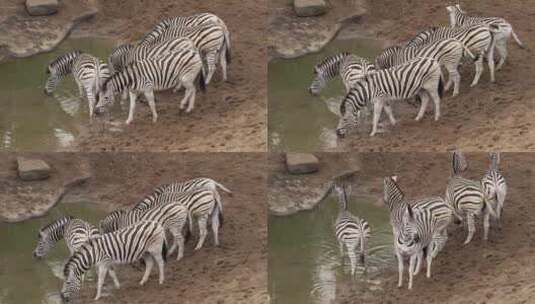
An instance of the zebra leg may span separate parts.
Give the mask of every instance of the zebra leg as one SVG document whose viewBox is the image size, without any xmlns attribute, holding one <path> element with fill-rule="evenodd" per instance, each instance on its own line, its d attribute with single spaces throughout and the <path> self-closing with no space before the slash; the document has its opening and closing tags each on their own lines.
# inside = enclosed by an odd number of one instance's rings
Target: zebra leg
<svg viewBox="0 0 535 304">
<path fill-rule="evenodd" d="M 423 251 L 419 251 L 417 255 L 415 267 L 413 271 L 414 275 L 417 275 L 419 272 L 420 271 L 423 258 Z"/>
<path fill-rule="evenodd" d="M 95 103 L 96 103 L 95 96 L 91 91 L 92 90 L 88 90 L 86 94 L 87 94 L 87 96 L 89 107 L 89 115 L 90 121 L 91 123 L 94 115 L 94 111 Z"/>
<path fill-rule="evenodd" d="M 183 81 L 185 89 L 185 94 L 183 99 L 180 104 L 180 108 L 183 109 L 187 102 L 188 106 L 186 110 L 186 114 L 192 111 L 194 107 L 195 98 L 196 94 L 196 90 L 194 82 L 194 79 L 184 79 Z"/>
<path fill-rule="evenodd" d="M 130 103 L 129 114 L 127 119 L 126 122 L 127 125 L 131 123 L 132 122 L 135 109 L 135 104 L 137 96 L 137 94 L 133 92 L 129 91 Z"/>
<path fill-rule="evenodd" d="M 495 43 L 493 46 L 492 44 L 488 51 L 488 59 L 487 61 L 490 73 L 490 80 L 493 84 L 495 81 L 495 70 L 494 53 Z"/>
<path fill-rule="evenodd" d="M 101 291 L 107 271 L 107 265 L 103 263 L 100 263 L 97 267 L 97 292 L 95 297 L 95 301 L 99 299 L 101 295 Z"/>
<path fill-rule="evenodd" d="M 467 219 L 468 233 L 467 238 L 464 243 L 464 245 L 468 244 L 471 240 L 472 239 L 475 232 L 475 224 L 474 215 L 470 213 L 469 213 L 466 215 Z"/>
<path fill-rule="evenodd" d="M 219 218 L 219 209 L 215 208 L 212 214 L 212 219 L 211 223 L 212 229 L 213 234 L 214 244 L 216 247 L 219 247 L 219 238 L 218 236 L 220 223 Z"/>
<path fill-rule="evenodd" d="M 208 69 L 208 73 L 207 77 L 205 81 L 205 84 L 209 84 L 209 83 L 215 72 L 217 59 L 217 51 L 210 51 L 210 52 L 206 54 L 206 58 Z"/>
<path fill-rule="evenodd" d="M 387 104 L 384 107 L 384 109 L 390 121 L 391 125 L 395 125 L 397 123 L 395 118 L 394 118 L 392 109 L 391 105 Z"/>
<path fill-rule="evenodd" d="M 398 263 L 398 288 L 402 287 L 402 283 L 404 267 L 404 262 L 403 258 L 400 253 L 396 250 L 396 255 Z"/>
<path fill-rule="evenodd" d="M 340 253 L 340 255 L 343 259 L 344 255 L 344 245 L 342 241 L 338 241 Z"/>
<path fill-rule="evenodd" d="M 490 213 L 486 211 L 483 217 L 483 221 L 484 235 L 483 239 L 486 241 L 488 240 L 488 236 L 490 225 Z"/>
<path fill-rule="evenodd" d="M 144 285 L 147 281 L 152 269 L 154 263 L 153 258 L 151 255 L 147 254 L 145 254 L 143 258 L 145 262 L 145 272 L 141 281 L 140 280 L 140 285 Z"/>
<path fill-rule="evenodd" d="M 180 82 L 178 82 L 178 83 L 173 90 L 173 93 L 177 93 L 182 87 L 182 83 Z"/>
<path fill-rule="evenodd" d="M 496 71 L 500 70 L 505 62 L 506 58 L 508 54 L 507 47 L 506 42 L 507 44 L 507 39 L 501 39 L 496 41 L 496 45 L 495 46 L 496 50 L 500 57 L 500 59 L 496 67 Z"/>
<path fill-rule="evenodd" d="M 128 90 L 124 90 L 121 94 L 121 100 L 127 100 L 128 96 Z"/>
<path fill-rule="evenodd" d="M 350 261 L 351 271 L 351 276 L 354 277 L 356 273 L 357 260 L 357 256 L 356 253 L 357 247 L 355 243 L 351 242 L 350 244 L 346 244 L 348 255 Z"/>
<path fill-rule="evenodd" d="M 148 100 L 149 106 L 152 113 L 152 122 L 155 123 L 156 123 L 158 115 L 157 115 L 154 97 L 154 94 L 153 89 L 148 89 L 144 91 L 144 95 L 147 100 Z"/>
<path fill-rule="evenodd" d="M 427 91 L 422 90 L 418 95 L 420 96 L 421 101 L 421 105 L 418 113 L 415 119 L 416 121 L 420 121 L 423 117 L 425 113 L 429 100 L 429 96 L 427 92 Z"/>
<path fill-rule="evenodd" d="M 458 71 L 457 66 L 458 65 L 449 65 L 445 67 L 448 71 L 449 76 L 448 79 L 448 83 L 446 84 L 445 91 L 449 90 L 450 85 L 453 83 L 453 97 L 457 96 L 459 93 L 460 81 L 461 77 Z"/>
<path fill-rule="evenodd" d="M 478 83 L 484 68 L 483 67 L 483 60 L 484 54 L 480 54 L 480 55 L 476 61 L 474 62 L 475 66 L 475 75 L 473 80 L 470 86 L 473 87 Z"/>
<path fill-rule="evenodd" d="M 413 273 L 413 269 L 415 269 L 415 265 L 417 257 L 417 255 L 412 255 L 410 256 L 409 269 L 409 278 L 408 289 L 410 290 L 412 289 L 414 272 Z"/>
<path fill-rule="evenodd" d="M 199 235 L 199 239 L 197 244 L 194 250 L 199 250 L 203 246 L 205 239 L 207 235 L 207 220 L 208 220 L 206 215 L 202 215 L 198 217 Z"/>
<path fill-rule="evenodd" d="M 435 89 L 428 91 L 429 96 L 430 96 L 434 103 L 434 120 L 437 121 L 439 120 L 441 114 L 440 113 L 440 97 L 436 89 L 436 86 Z"/>
<path fill-rule="evenodd" d="M 169 229 L 174 238 L 173 247 L 172 245 L 173 248 L 178 247 L 176 260 L 178 261 L 183 258 L 184 246 L 184 238 L 181 231 L 180 227 L 174 226 L 173 227 Z M 170 254 L 174 251 L 169 250 L 169 254 Z"/>
<path fill-rule="evenodd" d="M 111 267 L 110 266 L 108 272 L 113 281 L 114 284 L 117 289 L 121 288 L 120 287 L 120 284 L 117 276 L 113 268 Z"/>
<path fill-rule="evenodd" d="M 159 275 L 159 283 L 160 285 L 163 284 L 164 280 L 164 261 L 161 252 L 157 252 L 159 253 L 152 253 L 152 255 L 158 267 Z"/>
<path fill-rule="evenodd" d="M 433 256 L 433 252 L 432 248 L 427 247 L 429 248 L 428 249 L 426 253 L 427 268 L 426 269 L 426 276 L 427 278 L 431 278 L 431 267 Z"/>
<path fill-rule="evenodd" d="M 377 127 L 382 111 L 384 106 L 384 102 L 383 99 L 379 98 L 375 101 L 374 105 L 373 114 L 373 120 L 372 131 L 370 134 L 370 136 L 374 136 L 377 132 Z"/>
</svg>

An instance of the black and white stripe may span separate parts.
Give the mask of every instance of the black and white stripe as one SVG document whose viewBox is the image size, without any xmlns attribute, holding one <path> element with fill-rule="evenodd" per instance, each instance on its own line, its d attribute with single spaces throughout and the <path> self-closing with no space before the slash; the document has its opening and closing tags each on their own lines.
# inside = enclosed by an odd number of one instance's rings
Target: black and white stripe
<svg viewBox="0 0 535 304">
<path fill-rule="evenodd" d="M 127 65 L 126 62 L 127 54 L 131 52 L 135 47 L 136 45 L 129 43 L 125 44 L 123 44 L 118 46 L 114 48 L 108 57 L 108 64 L 111 69 L 114 73 L 122 71 Z"/>
<path fill-rule="evenodd" d="M 473 80 L 471 86 L 475 86 L 478 82 L 484 69 L 483 64 L 484 58 L 493 58 L 495 40 L 494 35 L 498 30 L 497 26 L 480 24 L 481 25 L 473 25 L 451 28 L 453 27 L 433 27 L 423 31 L 418 34 L 406 43 L 407 46 L 414 47 L 422 46 L 428 43 L 441 39 L 452 38 L 461 41 L 465 47 L 471 51 L 477 58 L 475 62 L 475 66 L 476 72 Z M 488 64 L 491 82 L 495 82 L 494 69 L 494 60 L 488 60 Z"/>
<path fill-rule="evenodd" d="M 370 136 L 374 136 L 377 131 L 377 125 L 381 114 L 384 109 L 393 125 L 396 123 L 390 103 L 399 100 L 407 99 L 418 95 L 422 101 L 416 120 L 420 120 L 423 116 L 430 98 L 433 100 L 435 108 L 435 120 L 438 120 L 440 116 L 440 100 L 443 90 L 443 81 L 439 62 L 431 58 L 417 58 L 403 64 L 388 69 L 380 70 L 365 77 L 361 80 L 357 82 L 345 97 L 340 106 L 340 111 L 341 115 L 336 132 L 339 137 L 343 137 L 358 126 L 360 113 L 369 103 L 373 103 L 373 124 Z"/>
<path fill-rule="evenodd" d="M 507 193 L 507 186 L 506 181 L 504 177 L 499 170 L 500 156 L 500 152 L 493 152 L 489 154 L 491 163 L 489 169 L 485 175 L 482 179 L 482 183 L 484 191 L 488 198 L 495 201 L 496 211 L 495 209 L 497 222 L 500 226 L 501 217 L 503 210 L 505 200 Z"/>
<path fill-rule="evenodd" d="M 224 81 L 227 81 L 227 64 L 231 62 L 230 44 L 225 33 L 225 28 L 217 24 L 204 24 L 199 26 L 190 27 L 172 26 L 165 29 L 156 39 L 149 41 L 142 41 L 139 45 L 146 46 L 154 45 L 156 43 L 179 37 L 186 37 L 192 40 L 195 46 L 203 56 L 206 61 L 208 69 L 205 84 L 209 83 L 215 71 L 217 62 L 221 64 Z"/>
<path fill-rule="evenodd" d="M 194 250 L 199 250 L 203 245 L 208 232 L 207 225 L 208 219 L 211 218 L 211 224 L 215 245 L 219 247 L 219 229 L 223 224 L 223 208 L 220 196 L 215 190 L 201 188 L 192 190 L 187 192 L 172 192 L 154 193 L 147 196 L 135 206 L 132 210 L 146 210 L 162 204 L 177 203 L 184 205 L 188 210 L 188 219 L 190 231 L 193 231 L 193 219 L 195 218 L 199 227 L 199 240 Z"/>
<path fill-rule="evenodd" d="M 466 48 L 462 42 L 456 39 L 448 38 L 446 39 L 440 39 L 429 43 L 423 46 L 415 47 L 410 47 L 397 45 L 387 48 L 380 54 L 376 57 L 375 64 L 378 68 L 383 69 L 402 64 L 417 57 L 432 58 L 438 61 L 449 73 L 448 81 L 445 87 L 446 92 L 453 83 L 453 96 L 458 96 L 461 76 L 458 71 L 458 66 L 466 53 L 472 60 L 476 59 L 469 49 Z"/>
<path fill-rule="evenodd" d="M 467 221 L 468 230 L 468 234 L 464 244 L 468 244 L 471 240 L 475 232 L 475 218 L 483 214 L 484 240 L 488 240 L 488 233 L 490 226 L 490 216 L 497 217 L 491 202 L 486 196 L 481 181 L 475 181 L 464 178 L 460 175 L 467 169 L 467 163 L 464 155 L 457 151 L 453 153 L 452 162 L 453 173 L 448 182 L 445 199 L 447 203 L 451 206 L 458 220 Z"/>
<path fill-rule="evenodd" d="M 143 221 L 136 224 L 102 236 L 90 240 L 79 248 L 69 259 L 64 268 L 64 272 L 65 280 L 61 292 L 61 297 L 64 302 L 69 302 L 78 295 L 81 288 L 83 274 L 93 267 L 96 267 L 98 276 L 96 300 L 100 298 L 102 286 L 107 272 L 110 266 L 117 264 L 130 264 L 136 262 L 143 257 L 146 267 L 144 275 L 140 283 L 142 286 L 147 281 L 155 260 L 157 264 L 159 272 L 159 283 L 162 284 L 164 280 L 164 264 L 166 253 L 165 230 L 158 222 Z"/>
<path fill-rule="evenodd" d="M 188 218 L 188 209 L 183 205 L 179 203 L 167 203 L 169 204 L 158 205 L 146 210 L 136 210 L 126 211 L 121 209 L 114 211 L 103 219 L 100 223 L 100 229 L 105 233 L 113 232 L 121 228 L 127 227 L 141 221 L 155 221 L 161 224 L 173 237 L 173 242 L 169 250 L 170 255 L 177 249 L 177 261 L 182 259 L 184 251 L 184 243 L 189 233 L 189 229 L 184 232 L 184 226 L 186 226 Z"/>
<path fill-rule="evenodd" d="M 210 189 L 216 191 L 220 189 L 221 190 L 232 195 L 232 191 L 227 188 L 221 184 L 210 178 L 202 177 L 195 178 L 185 181 L 162 185 L 154 189 L 154 194 L 158 195 L 165 192 L 186 192 L 198 189 Z"/>
<path fill-rule="evenodd" d="M 162 91 L 182 85 L 186 88 L 184 97 L 180 103 L 180 109 L 184 109 L 187 103 L 188 105 L 186 112 L 190 112 L 194 106 L 196 91 L 196 83 L 200 86 L 201 90 L 204 90 L 204 78 L 201 58 L 199 53 L 194 50 L 180 49 L 180 50 L 162 55 L 156 58 L 146 59 L 134 62 L 121 72 L 115 74 L 103 84 L 103 88 L 99 94 L 99 103 L 97 107 L 104 107 L 112 102 L 115 94 L 125 91 L 129 91 L 130 97 L 130 105 L 129 114 L 126 124 L 132 123 L 135 107 L 135 103 L 138 91 L 143 93 L 148 101 L 152 113 L 153 122 L 157 122 L 157 116 L 154 98 L 154 91 Z"/>
<path fill-rule="evenodd" d="M 51 95 L 61 80 L 66 77 L 72 73 L 72 69 L 75 61 L 82 52 L 79 50 L 76 50 L 69 52 L 62 55 L 53 60 L 46 68 L 46 72 L 48 76 L 45 86 L 44 91 L 46 95 Z"/>
<path fill-rule="evenodd" d="M 507 57 L 507 43 L 510 37 L 512 36 L 517 44 L 522 48 L 525 48 L 514 31 L 512 25 L 503 18 L 497 17 L 487 17 L 469 16 L 461 9 L 459 3 L 458 5 L 445 7 L 449 13 L 450 23 L 451 27 L 461 26 L 483 24 L 498 26 L 498 30 L 495 34 L 495 47 L 497 52 L 500 57 L 496 70 L 501 69 Z"/>
<path fill-rule="evenodd" d="M 354 83 L 366 75 L 375 71 L 375 66 L 365 59 L 347 52 L 343 52 L 324 58 L 321 62 L 314 66 L 314 74 L 315 76 L 309 88 L 309 92 L 313 95 L 318 95 L 322 89 L 326 86 L 327 82 L 335 77 L 340 76 L 345 87 L 347 93 Z"/>
</svg>

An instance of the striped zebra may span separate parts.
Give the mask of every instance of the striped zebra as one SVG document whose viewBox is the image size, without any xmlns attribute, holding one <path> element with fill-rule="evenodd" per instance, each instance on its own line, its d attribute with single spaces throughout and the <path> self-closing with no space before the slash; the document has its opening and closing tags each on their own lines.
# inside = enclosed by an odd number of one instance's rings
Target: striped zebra
<svg viewBox="0 0 535 304">
<path fill-rule="evenodd" d="M 451 28 L 453 27 L 433 27 L 426 30 L 422 31 L 406 43 L 407 46 L 412 47 L 422 46 L 436 40 L 440 39 L 453 38 L 462 42 L 464 46 L 470 50 L 477 58 L 475 61 L 475 75 L 470 87 L 477 85 L 484 69 L 483 64 L 484 58 L 494 58 L 494 49 L 495 41 L 494 36 L 498 29 L 495 25 L 485 25 L 481 24 L 477 25 L 466 26 Z M 488 60 L 488 64 L 491 82 L 495 82 L 494 67 L 494 60 Z"/>
<path fill-rule="evenodd" d="M 517 44 L 522 48 L 525 48 L 513 30 L 512 25 L 503 18 L 497 17 L 485 17 L 469 16 L 461 9 L 459 4 L 446 7 L 450 20 L 450 24 L 452 27 L 461 26 L 483 24 L 498 26 L 498 30 L 495 35 L 495 47 L 500 59 L 496 67 L 496 70 L 500 70 L 504 63 L 508 54 L 507 49 L 507 43 L 510 37 L 512 36 Z"/>
<path fill-rule="evenodd" d="M 429 99 L 433 100 L 435 108 L 435 121 L 439 119 L 440 115 L 440 101 L 443 91 L 443 79 L 439 63 L 435 60 L 431 58 L 417 58 L 403 64 L 388 69 L 380 70 L 363 78 L 362 80 L 358 81 L 345 97 L 340 106 L 340 110 L 341 116 L 336 131 L 337 137 L 343 137 L 358 126 L 360 113 L 370 102 L 373 104 L 373 124 L 370 136 L 374 136 L 377 131 L 377 125 L 381 114 L 384 109 L 388 116 L 392 125 L 397 124 L 392 112 L 391 103 L 397 100 L 407 99 L 416 96 L 420 97 L 422 101 L 419 112 L 416 118 L 417 121 L 421 120 L 425 112 Z"/>
<path fill-rule="evenodd" d="M 155 261 L 158 267 L 159 273 L 159 283 L 163 285 L 164 279 L 164 263 L 166 255 L 165 230 L 159 223 L 150 221 L 143 221 L 133 225 L 101 236 L 90 240 L 79 248 L 69 259 L 64 268 L 64 272 L 65 280 L 61 292 L 61 297 L 64 302 L 69 302 L 78 295 L 82 285 L 82 280 L 84 273 L 94 266 L 97 268 L 97 292 L 94 300 L 99 299 L 106 274 L 110 266 L 117 264 L 131 264 L 143 258 L 146 266 L 145 272 L 139 285 L 144 285 L 148 279 Z"/>
<path fill-rule="evenodd" d="M 208 74 L 205 80 L 205 84 L 209 83 L 215 71 L 217 62 L 219 62 L 222 68 L 223 78 L 226 82 L 227 78 L 227 64 L 231 62 L 230 40 L 229 42 L 225 33 L 225 28 L 216 24 L 206 24 L 190 27 L 172 26 L 165 29 L 156 39 L 147 41 L 147 40 L 140 42 L 140 46 L 149 46 L 159 42 L 179 37 L 185 37 L 189 38 L 193 41 L 195 46 L 203 56 L 206 61 L 208 69 Z"/>
<path fill-rule="evenodd" d="M 357 259 L 357 254 L 358 249 L 360 246 L 360 263 L 365 264 L 365 260 L 368 241 L 371 235 L 371 231 L 367 221 L 351 214 L 347 209 L 348 201 L 351 191 L 351 185 L 345 187 L 336 185 L 334 188 L 338 195 L 339 211 L 335 223 L 335 233 L 339 246 L 341 255 L 344 256 L 344 248 L 346 249 L 351 265 L 351 273 L 353 277 L 356 273 Z"/>
<path fill-rule="evenodd" d="M 150 44 L 157 40 L 162 33 L 166 30 L 171 27 L 193 27 L 201 25 L 205 25 L 216 24 L 222 27 L 224 30 L 226 38 L 230 47 L 230 34 L 225 23 L 217 16 L 213 14 L 209 13 L 200 13 L 195 15 L 187 16 L 179 16 L 175 17 L 167 18 L 158 23 L 154 28 L 141 39 L 140 44 Z"/>
<path fill-rule="evenodd" d="M 136 45 L 131 43 L 127 43 L 118 46 L 114 48 L 108 57 L 108 64 L 111 69 L 114 73 L 123 71 L 124 66 L 125 68 L 127 64 L 125 64 L 126 56 L 129 53 L 134 49 Z"/>
<path fill-rule="evenodd" d="M 496 217 L 498 225 L 502 226 L 500 221 L 507 192 L 507 186 L 506 181 L 504 177 L 499 170 L 500 156 L 500 152 L 493 152 L 489 154 L 491 162 L 489 169 L 485 175 L 482 179 L 482 183 L 484 191 L 487 197 L 495 201 L 496 209 Z"/>
<path fill-rule="evenodd" d="M 229 194 L 232 195 L 232 191 L 227 188 L 221 184 L 210 178 L 202 177 L 195 178 L 182 182 L 177 182 L 163 185 L 159 186 L 154 189 L 154 195 L 158 195 L 165 192 L 186 192 L 198 189 L 208 189 L 212 190 L 216 192 L 220 189 Z"/>
<path fill-rule="evenodd" d="M 79 50 L 75 50 L 58 57 L 48 65 L 46 71 L 49 76 L 46 82 L 44 91 L 47 95 L 51 95 L 61 80 L 70 74 L 72 74 L 79 90 L 79 94 L 82 99 L 86 95 L 89 105 L 89 116 L 91 121 L 95 108 L 97 94 L 105 81 L 110 78 L 110 72 L 108 66 L 99 59 L 89 54 L 83 53 Z"/>
<path fill-rule="evenodd" d="M 208 219 L 211 218 L 211 226 L 213 234 L 215 246 L 219 246 L 219 230 L 223 224 L 223 208 L 220 196 L 215 190 L 201 188 L 192 190 L 187 192 L 164 192 L 159 194 L 155 193 L 147 196 L 135 206 L 132 210 L 146 210 L 154 207 L 160 205 L 172 203 L 178 203 L 184 205 L 188 210 L 188 221 L 190 231 L 193 231 L 193 219 L 195 218 L 199 227 L 199 240 L 194 250 L 199 250 L 203 245 L 208 232 L 207 225 Z"/>
<path fill-rule="evenodd" d="M 490 226 L 490 216 L 497 217 L 492 202 L 486 195 L 481 181 L 475 181 L 464 178 L 461 175 L 468 167 L 465 157 L 461 152 L 457 151 L 453 153 L 452 162 L 452 175 L 449 179 L 446 191 L 445 201 L 453 208 L 456 217 L 460 221 L 466 221 L 468 228 L 468 234 L 464 244 L 468 244 L 472 239 L 475 232 L 475 218 L 483 214 L 484 240 L 488 240 L 488 233 Z"/>
<path fill-rule="evenodd" d="M 458 71 L 458 67 L 466 53 L 472 60 L 476 59 L 469 49 L 467 49 L 461 41 L 451 38 L 437 40 L 423 46 L 415 47 L 410 47 L 397 45 L 387 48 L 380 54 L 376 57 L 375 64 L 378 68 L 383 69 L 389 68 L 398 65 L 402 64 L 412 59 L 419 57 L 432 58 L 436 60 L 448 71 L 449 76 L 444 90 L 447 92 L 453 83 L 453 97 L 457 96 L 459 92 L 460 82 L 461 77 Z"/>
<path fill-rule="evenodd" d="M 375 71 L 375 66 L 365 59 L 347 52 L 343 52 L 324 58 L 321 62 L 314 66 L 314 73 L 315 77 L 312 82 L 309 88 L 310 95 L 319 95 L 320 91 L 324 88 L 329 80 L 333 79 L 339 75 L 341 78 L 347 93 L 354 84 L 357 81 L 367 74 Z"/>
<path fill-rule="evenodd" d="M 146 210 L 134 210 L 128 211 L 120 209 L 112 212 L 102 220 L 99 225 L 101 230 L 105 233 L 113 232 L 121 228 L 127 227 L 141 221 L 154 221 L 160 223 L 173 237 L 173 242 L 167 253 L 172 254 L 177 248 L 177 261 L 182 259 L 184 251 L 184 243 L 188 236 L 189 230 L 183 231 L 188 219 L 188 210 L 184 205 L 177 203 L 167 203 L 169 204 L 155 206 Z"/>
<path fill-rule="evenodd" d="M 388 177 L 384 179 L 384 201 L 390 211 L 390 219 L 395 240 L 395 250 L 398 263 L 398 287 L 402 286 L 404 266 L 404 257 L 409 257 L 409 283 L 408 288 L 412 289 L 413 276 L 418 274 L 421 267 L 421 263 L 425 253 L 427 265 L 427 278 L 431 278 L 431 267 L 432 261 L 443 248 L 447 240 L 447 227 L 451 221 L 453 212 L 441 197 L 433 197 L 409 201 L 404 200 L 404 194 L 397 183 L 397 177 Z"/>
<path fill-rule="evenodd" d="M 121 72 L 116 73 L 103 84 L 103 88 L 99 94 L 99 99 L 98 108 L 102 108 L 107 106 L 113 102 L 114 95 L 121 92 L 129 91 L 130 99 L 130 105 L 129 114 L 125 124 L 130 124 L 133 118 L 137 93 L 142 92 L 148 101 L 152 114 L 154 124 L 157 120 L 157 115 L 154 97 L 154 91 L 162 91 L 182 85 L 186 88 L 184 97 L 180 103 L 180 109 L 184 109 L 187 102 L 188 106 L 185 112 L 190 112 L 194 106 L 196 91 L 196 83 L 198 83 L 202 91 L 205 91 L 204 82 L 204 78 L 201 58 L 198 52 L 194 50 L 181 49 L 180 51 L 173 52 L 165 54 L 157 58 L 146 59 L 141 61 L 134 62 Z"/>
</svg>

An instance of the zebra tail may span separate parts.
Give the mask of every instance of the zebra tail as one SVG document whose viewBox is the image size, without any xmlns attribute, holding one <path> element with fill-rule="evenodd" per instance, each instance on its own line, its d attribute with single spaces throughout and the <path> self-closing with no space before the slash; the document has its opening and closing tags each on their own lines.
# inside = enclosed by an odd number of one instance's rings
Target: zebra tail
<svg viewBox="0 0 535 304">
<path fill-rule="evenodd" d="M 214 181 L 213 181 L 217 188 L 218 188 L 229 194 L 231 196 L 233 195 L 232 191 L 227 188 L 221 184 Z"/>
<path fill-rule="evenodd" d="M 187 216 L 189 231 L 193 231 L 193 222 L 191 212 L 188 210 Z"/>
<path fill-rule="evenodd" d="M 366 256 L 365 250 L 366 246 L 365 241 L 366 243 L 366 238 L 364 234 L 364 232 L 363 230 L 360 236 L 361 240 L 360 239 L 361 245 L 360 262 L 363 264 L 365 264 L 365 254 Z"/>
<path fill-rule="evenodd" d="M 223 228 L 222 227 L 224 223 L 224 217 L 221 209 L 219 208 L 221 207 L 218 207 L 218 211 L 219 223 L 219 228 Z"/>
<path fill-rule="evenodd" d="M 198 86 L 202 92 L 206 92 L 206 87 L 204 71 L 204 66 L 199 73 L 198 73 L 196 81 L 198 85 Z"/>
<path fill-rule="evenodd" d="M 230 37 L 230 33 L 226 27 L 225 26 L 225 31 L 224 35 L 225 45 L 226 50 L 225 57 L 228 64 L 230 64 L 232 60 L 231 52 Z"/>
<path fill-rule="evenodd" d="M 525 49 L 527 48 L 523 45 L 523 44 L 519 39 L 513 29 L 511 29 L 511 32 L 513 37 L 515 41 L 519 46 L 520 48 Z"/>
<path fill-rule="evenodd" d="M 167 240 L 164 236 L 164 241 L 162 245 L 162 255 L 164 262 L 167 262 L 167 255 L 168 251 L 167 244 Z"/>
<path fill-rule="evenodd" d="M 444 77 L 442 71 L 440 71 L 440 76 L 438 86 L 438 93 L 440 98 L 442 98 L 444 94 Z"/>
<path fill-rule="evenodd" d="M 184 242 L 187 243 L 191 237 L 191 231 L 189 227 L 189 225 L 186 225 L 184 233 Z"/>
<path fill-rule="evenodd" d="M 224 219 L 223 215 L 223 211 L 221 199 L 219 193 L 216 191 L 214 191 L 215 193 L 216 202 L 217 204 L 214 211 L 215 212 L 217 211 L 218 214 L 217 215 L 219 218 L 219 227 L 220 229 L 223 225 Z"/>
</svg>

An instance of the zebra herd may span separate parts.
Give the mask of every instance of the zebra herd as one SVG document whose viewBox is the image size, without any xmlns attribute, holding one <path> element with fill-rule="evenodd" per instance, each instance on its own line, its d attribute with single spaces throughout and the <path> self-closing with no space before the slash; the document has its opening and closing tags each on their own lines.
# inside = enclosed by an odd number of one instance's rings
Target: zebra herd
<svg viewBox="0 0 535 304">
<path fill-rule="evenodd" d="M 129 210 L 119 209 L 112 212 L 99 222 L 99 228 L 81 219 L 64 216 L 40 229 L 38 235 L 38 242 L 33 254 L 35 258 L 42 258 L 63 238 L 71 254 L 64 267 L 64 281 L 61 293 L 62 300 L 68 302 L 79 294 L 86 272 L 95 266 L 97 275 L 97 292 L 94 300 L 100 299 L 103 284 L 108 273 L 112 279 L 116 288 L 121 287 L 114 269 L 115 265 L 135 263 L 141 259 L 145 264 L 145 272 L 139 285 L 143 285 L 147 281 L 155 261 L 158 268 L 160 285 L 164 280 L 164 266 L 167 256 L 177 251 L 177 261 L 183 258 L 185 244 L 194 228 L 194 220 L 199 228 L 199 239 L 194 251 L 201 249 L 208 234 L 208 222 L 210 222 L 215 245 L 219 246 L 219 230 L 223 223 L 223 205 L 218 189 L 231 194 L 231 191 L 211 178 L 196 178 L 182 182 L 178 182 L 157 187 L 151 194 L 146 196 Z M 172 235 L 171 246 L 168 246 L 167 234 Z"/>
<path fill-rule="evenodd" d="M 44 90 L 47 95 L 51 94 L 62 79 L 72 74 L 78 87 L 80 96 L 88 99 L 90 121 L 95 113 L 99 113 L 113 103 L 115 95 L 122 94 L 122 99 L 130 98 L 129 114 L 125 124 L 130 124 L 133 119 L 137 95 L 143 93 L 150 107 L 153 122 L 157 122 L 157 115 L 154 96 L 154 92 L 172 89 L 176 93 L 184 86 L 185 93 L 179 107 L 187 113 L 193 111 L 197 87 L 204 91 L 214 75 L 217 65 L 221 65 L 223 80 L 227 81 L 227 66 L 231 60 L 230 34 L 223 20 L 211 13 L 199 13 L 191 16 L 168 18 L 161 21 L 138 42 L 121 45 L 115 48 L 110 55 L 107 64 L 95 56 L 77 50 L 61 55 L 49 64 L 46 69 L 48 76 Z"/>
<path fill-rule="evenodd" d="M 313 95 L 318 95 L 327 82 L 339 75 L 344 83 L 346 94 L 340 106 L 340 117 L 336 131 L 337 137 L 344 137 L 359 126 L 361 113 L 373 106 L 373 115 L 371 137 L 376 134 L 382 110 L 386 113 L 391 124 L 396 125 L 391 106 L 395 100 L 406 100 L 414 97 L 422 103 L 415 120 L 422 120 L 430 98 L 433 102 L 435 109 L 434 121 L 440 119 L 440 101 L 444 92 L 453 87 L 453 96 L 458 96 L 461 77 L 457 67 L 466 59 L 475 64 L 475 76 L 470 86 L 476 86 L 484 69 L 484 59 L 488 62 L 491 83 L 495 81 L 494 71 L 502 68 L 507 56 L 507 41 L 512 36 L 519 46 L 524 47 L 514 32 L 510 23 L 503 18 L 493 17 L 470 17 L 458 5 L 446 7 L 450 18 L 450 27 L 432 27 L 419 33 L 408 41 L 384 49 L 376 58 L 374 63 L 346 51 L 326 58 L 314 67 L 314 78 L 308 90 Z M 495 49 L 500 58 L 495 69 L 494 54 Z M 445 86 L 442 66 L 448 73 L 448 80 Z"/>
<path fill-rule="evenodd" d="M 419 273 L 424 256 L 426 261 L 426 277 L 431 278 L 431 262 L 445 246 L 448 238 L 447 228 L 452 221 L 458 224 L 464 222 L 468 228 L 468 234 L 464 243 L 466 246 L 472 239 L 475 232 L 475 218 L 482 216 L 484 231 L 483 239 L 487 241 L 490 225 L 490 219 L 494 218 L 499 228 L 507 190 L 505 178 L 500 172 L 499 167 L 500 157 L 499 153 L 490 153 L 491 165 L 481 180 L 471 180 L 461 176 L 468 168 L 464 155 L 460 152 L 454 152 L 452 158 L 452 174 L 448 181 L 444 198 L 437 196 L 410 200 L 406 198 L 398 183 L 397 176 L 384 177 L 384 202 L 390 212 L 390 221 L 393 231 L 395 253 L 398 263 L 398 287 L 402 287 L 405 260 L 408 260 L 409 290 L 413 285 L 413 277 Z M 351 192 L 351 186 L 348 182 L 334 180 L 329 191 L 333 190 L 337 191 L 340 210 L 335 223 L 335 234 L 340 246 L 342 257 L 345 248 L 351 264 L 351 275 L 355 274 L 358 252 L 364 267 L 368 240 L 371 236 L 371 230 L 366 220 L 353 215 L 347 210 L 348 198 Z"/>
</svg>

